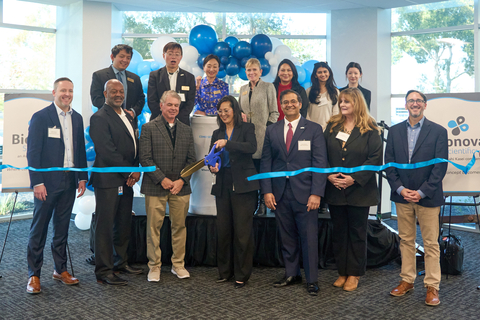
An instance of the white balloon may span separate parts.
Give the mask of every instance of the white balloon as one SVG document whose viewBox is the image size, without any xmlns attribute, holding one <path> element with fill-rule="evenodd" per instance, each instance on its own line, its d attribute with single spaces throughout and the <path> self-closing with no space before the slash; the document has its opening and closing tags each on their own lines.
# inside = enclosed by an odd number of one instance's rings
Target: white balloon
<svg viewBox="0 0 480 320">
<path fill-rule="evenodd" d="M 275 50 L 275 55 L 281 58 L 280 61 L 284 59 L 289 59 L 291 56 L 291 50 L 288 46 L 284 45 L 279 45 Z"/>
<path fill-rule="evenodd" d="M 95 213 L 95 197 L 93 196 L 83 196 L 80 200 L 78 204 L 78 208 L 80 213 L 85 215 L 92 214 L 94 211 Z"/>
<path fill-rule="evenodd" d="M 183 51 L 188 47 L 191 45 L 188 43 L 181 43 L 181 46 Z"/>
<path fill-rule="evenodd" d="M 265 59 L 269 60 L 274 56 L 273 52 L 269 51 L 270 52 L 266 52 L 265 55 Z"/>
<path fill-rule="evenodd" d="M 275 79 L 277 75 L 278 67 L 278 65 L 271 65 L 270 72 L 269 70 L 269 75 Z"/>
<path fill-rule="evenodd" d="M 191 73 L 191 69 L 192 69 L 189 64 L 189 63 L 182 59 L 179 64 L 179 67 L 184 70 Z"/>
<path fill-rule="evenodd" d="M 283 45 L 282 41 L 275 37 L 270 37 L 270 39 L 272 43 L 272 52 L 275 52 L 275 49 L 279 46 Z"/>
<path fill-rule="evenodd" d="M 277 65 L 279 62 L 275 56 L 273 56 L 269 59 L 268 60 L 268 61 L 270 65 L 270 66 L 275 65 Z"/>
<path fill-rule="evenodd" d="M 134 193 L 134 197 L 141 197 L 140 189 L 141 189 L 139 184 L 138 181 L 135 185 L 134 183 L 133 189 Z"/>
<path fill-rule="evenodd" d="M 204 71 L 197 66 L 193 66 L 195 67 L 192 67 L 192 71 L 191 72 L 195 77 L 202 76 L 203 76 L 204 72 Z"/>
<path fill-rule="evenodd" d="M 295 66 L 301 66 L 300 62 L 299 61 L 296 57 L 291 57 L 291 59 L 290 59 Z"/>
<path fill-rule="evenodd" d="M 274 79 L 270 74 L 270 73 L 260 78 L 262 79 L 262 80 L 266 82 L 270 82 L 270 83 L 274 81 Z"/>
<path fill-rule="evenodd" d="M 78 213 L 75 217 L 75 224 L 78 229 L 82 230 L 86 230 L 90 229 L 91 222 L 92 216 L 91 214 L 87 214 Z"/>
<path fill-rule="evenodd" d="M 186 61 L 189 65 L 190 64 L 197 61 L 199 55 L 198 51 L 195 47 L 191 46 L 188 47 L 183 50 L 183 56 L 182 61 Z"/>
<path fill-rule="evenodd" d="M 155 61 L 165 64 L 165 61 L 163 57 L 163 49 L 166 44 L 170 42 L 177 42 L 173 37 L 167 36 L 163 36 L 159 37 L 152 43 L 150 51 L 151 51 L 151 54 Z"/>
</svg>

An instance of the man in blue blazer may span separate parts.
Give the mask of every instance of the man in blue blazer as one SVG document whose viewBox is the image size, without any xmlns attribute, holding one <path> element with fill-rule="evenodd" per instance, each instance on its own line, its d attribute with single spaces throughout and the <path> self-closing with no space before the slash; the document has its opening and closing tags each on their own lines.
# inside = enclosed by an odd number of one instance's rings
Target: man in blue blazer
<svg viewBox="0 0 480 320">
<path fill-rule="evenodd" d="M 442 163 L 411 170 L 402 170 L 390 167 L 386 170 L 389 183 L 391 187 L 391 200 L 395 202 L 398 220 L 399 235 L 401 239 L 400 248 L 402 257 L 401 280 L 399 285 L 389 293 L 394 296 L 402 296 L 414 288 L 414 283 L 416 276 L 416 251 L 415 247 L 416 231 L 416 219 L 418 219 L 425 249 L 425 271 L 424 286 L 428 288 L 425 304 L 435 306 L 439 304 L 438 291 L 441 278 L 440 261 L 440 254 L 438 241 L 439 233 L 439 218 L 440 206 L 444 204 L 442 182 L 447 170 L 447 163 Z M 441 126 L 426 119 L 423 113 L 427 106 L 426 97 L 422 92 L 411 90 L 407 93 L 405 107 L 409 113 L 409 119 L 390 128 L 388 136 L 385 154 L 385 163 L 393 162 L 400 163 L 416 163 L 430 160 L 436 158 L 448 159 L 448 137 L 446 129 Z"/>
<path fill-rule="evenodd" d="M 285 267 L 285 275 L 283 279 L 274 283 L 275 288 L 303 282 L 300 271 L 300 254 L 303 254 L 303 263 L 307 285 L 307 292 L 311 295 L 318 295 L 318 208 L 325 191 L 326 175 L 316 173 L 306 172 L 295 176 L 261 180 L 261 187 L 267 207 L 276 211 L 276 219 L 282 243 L 282 251 Z M 281 93 L 280 100 L 285 119 L 267 127 L 261 161 L 261 172 L 292 171 L 308 167 L 326 168 L 327 164 L 326 146 L 321 126 L 300 116 L 302 101 L 300 95 L 292 90 L 286 90 Z"/>
<path fill-rule="evenodd" d="M 69 285 L 78 284 L 79 280 L 70 275 L 67 270 L 67 263 L 66 248 L 69 224 L 77 187 L 80 198 L 85 191 L 88 176 L 86 172 L 61 171 L 45 172 L 29 171 L 31 186 L 35 192 L 33 218 L 29 236 L 27 252 L 28 270 L 29 279 L 26 291 L 31 294 L 41 293 L 40 274 L 43 261 L 43 254 L 49 223 L 53 215 L 53 234 L 51 246 L 54 263 L 53 278 Z M 27 155 L 28 165 L 35 168 L 66 167 L 87 168 L 84 135 L 82 116 L 70 107 L 73 97 L 73 82 L 67 78 L 59 78 L 54 83 L 54 103 L 34 114 L 30 121 L 27 145 Z"/>
</svg>

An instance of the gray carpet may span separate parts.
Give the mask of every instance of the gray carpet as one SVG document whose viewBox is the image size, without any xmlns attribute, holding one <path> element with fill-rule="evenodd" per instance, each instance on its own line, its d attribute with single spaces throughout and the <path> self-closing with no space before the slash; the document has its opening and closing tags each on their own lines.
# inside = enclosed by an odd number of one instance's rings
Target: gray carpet
<svg viewBox="0 0 480 320">
<path fill-rule="evenodd" d="M 88 244 L 89 231 L 80 231 L 71 223 L 69 240 L 75 274 L 80 280 L 79 286 L 68 287 L 51 279 L 53 267 L 49 243 L 45 249 L 45 258 L 41 280 L 43 292 L 36 296 L 28 295 L 25 291 L 27 280 L 26 251 L 27 238 L 31 220 L 13 221 L 3 260 L 0 267 L 0 319 L 456 319 L 480 319 L 480 290 L 475 289 L 480 283 L 480 235 L 457 231 L 453 233 L 461 236 L 465 247 L 465 272 L 459 276 L 449 276 L 448 280 L 443 275 L 440 293 L 441 303 L 437 308 L 424 305 L 425 290 L 422 286 L 423 277 L 417 278 L 415 290 L 402 297 L 392 297 L 387 293 L 397 285 L 400 268 L 396 261 L 382 267 L 368 270 L 365 276 L 361 278 L 359 287 L 356 291 L 349 293 L 332 286 L 337 276 L 336 270 L 319 270 L 319 297 L 307 296 L 304 284 L 285 288 L 273 288 L 272 283 L 283 275 L 283 268 L 255 268 L 248 284 L 243 289 L 234 289 L 232 282 L 216 284 L 217 270 L 211 267 L 190 267 L 191 278 L 182 280 L 170 273 L 170 267 L 163 266 L 160 283 L 150 283 L 146 281 L 146 274 L 139 276 L 123 276 L 130 281 L 127 287 L 113 287 L 96 283 L 92 266 L 86 264 L 85 259 L 89 255 Z M 0 240 L 2 245 L 8 223 L 0 223 Z M 395 226 L 395 221 L 387 221 L 390 225 Z"/>
</svg>

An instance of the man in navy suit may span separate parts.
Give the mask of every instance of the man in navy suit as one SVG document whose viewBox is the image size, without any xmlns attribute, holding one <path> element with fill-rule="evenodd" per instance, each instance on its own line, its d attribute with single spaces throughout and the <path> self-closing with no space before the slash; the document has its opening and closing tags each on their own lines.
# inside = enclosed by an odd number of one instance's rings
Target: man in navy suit
<svg viewBox="0 0 480 320">
<path fill-rule="evenodd" d="M 33 218 L 29 236 L 27 252 L 28 270 L 29 279 L 26 291 L 31 294 L 41 293 L 40 274 L 43 261 L 43 254 L 49 223 L 53 215 L 53 234 L 51 246 L 54 263 L 53 279 L 58 280 L 68 285 L 78 284 L 79 280 L 70 275 L 67 270 L 67 263 L 66 248 L 69 224 L 77 188 L 79 193 L 78 197 L 82 196 L 85 190 L 88 177 L 86 172 L 61 171 L 47 172 L 41 172 L 29 171 L 31 184 L 34 191 L 34 205 Z M 55 81 L 53 90 L 54 102 L 49 106 L 35 113 L 31 118 L 27 146 L 27 155 L 28 165 L 35 168 L 64 167 L 87 168 L 83 123 L 82 116 L 70 107 L 73 97 L 73 82 L 67 78 L 60 78 Z"/>
<path fill-rule="evenodd" d="M 325 190 L 326 174 L 306 172 L 295 176 L 261 180 L 261 188 L 265 198 L 265 204 L 272 210 L 276 210 L 276 219 L 282 243 L 282 252 L 285 265 L 285 275 L 283 279 L 274 283 L 275 288 L 303 282 L 300 271 L 300 254 L 302 254 L 308 293 L 316 296 L 318 292 L 318 208 Z M 300 95 L 293 90 L 286 90 L 281 93 L 280 100 L 285 119 L 267 127 L 261 161 L 261 172 L 292 171 L 308 167 L 326 168 L 327 164 L 326 146 L 321 126 L 300 116 L 302 101 Z"/>
<path fill-rule="evenodd" d="M 105 102 L 104 91 L 105 84 L 108 80 L 115 79 L 121 81 L 124 87 L 125 97 L 122 107 L 133 118 L 141 114 L 145 104 L 145 97 L 139 76 L 126 70 L 129 65 L 132 58 L 133 48 L 125 44 L 118 44 L 112 48 L 110 57 L 112 61 L 112 65 L 107 68 L 99 70 L 93 73 L 90 92 L 92 103 L 97 108 L 102 108 Z"/>
<path fill-rule="evenodd" d="M 391 199 L 396 205 L 399 235 L 401 239 L 400 246 L 402 259 L 401 278 L 400 284 L 389 293 L 394 296 L 402 296 L 414 288 L 414 283 L 416 276 L 416 250 L 415 246 L 416 232 L 416 219 L 418 219 L 424 243 L 425 255 L 425 271 L 424 286 L 428 288 L 425 303 L 434 307 L 440 303 L 438 292 L 441 278 L 440 261 L 440 253 L 438 241 L 439 233 L 439 218 L 440 206 L 444 204 L 442 182 L 447 170 L 447 163 L 441 163 L 426 167 L 410 170 L 402 170 L 390 167 L 386 171 L 391 190 Z M 393 162 L 400 163 L 416 163 L 430 160 L 436 158 L 448 159 L 448 137 L 446 129 L 441 126 L 426 119 L 423 113 L 427 106 L 426 97 L 422 92 L 411 90 L 407 93 L 405 107 L 409 113 L 409 119 L 390 128 L 388 136 L 385 154 L 385 163 Z"/>
</svg>

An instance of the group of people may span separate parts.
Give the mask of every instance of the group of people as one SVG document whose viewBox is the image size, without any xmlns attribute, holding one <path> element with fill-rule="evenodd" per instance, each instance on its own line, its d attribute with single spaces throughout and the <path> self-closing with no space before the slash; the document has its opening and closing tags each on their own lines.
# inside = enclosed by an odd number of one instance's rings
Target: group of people
<svg viewBox="0 0 480 320">
<path fill-rule="evenodd" d="M 132 55 L 132 47 L 117 44 L 111 51 L 112 66 L 93 73 L 91 92 L 92 103 L 100 109 L 90 118 L 90 134 L 95 146 L 96 156 L 94 167 L 119 167 L 156 166 L 156 171 L 144 173 L 141 187 L 147 212 L 147 233 L 148 281 L 160 282 L 161 266 L 160 233 L 168 203 L 172 232 L 172 273 L 181 279 L 191 277 L 184 265 L 186 234 L 185 222 L 191 190 L 189 177 L 180 177 L 181 170 L 196 160 L 189 115 L 195 107 L 195 114 L 216 116 L 219 128 L 212 133 L 211 148 L 223 149 L 221 165 L 208 166 L 214 177 L 212 189 L 217 208 L 217 261 L 219 274 L 218 283 L 233 280 L 235 288 L 244 288 L 252 272 L 254 241 L 252 230 L 254 212 L 264 213 L 267 207 L 274 211 L 280 235 L 285 275 L 273 285 L 280 287 L 303 283 L 300 268 L 303 259 L 308 295 L 318 295 L 318 210 L 322 202 L 328 204 L 333 225 L 333 249 L 339 276 L 333 285 L 348 291 L 354 291 L 366 269 L 368 207 L 377 205 L 379 200 L 375 171 L 363 171 L 347 174 L 336 172 L 329 174 L 306 172 L 294 176 L 248 181 L 247 177 L 260 173 L 297 170 L 308 167 L 353 167 L 382 164 L 383 150 L 381 130 L 368 112 L 372 93 L 358 84 L 362 71 L 358 63 L 350 62 L 345 71 L 350 84 L 338 91 L 331 69 L 326 62 L 316 63 L 311 77 L 312 87 L 305 91 L 299 84 L 296 68 L 290 60 L 284 60 L 279 64 L 277 77 L 272 85 L 261 80 L 262 70 L 258 59 L 250 59 L 245 66 L 249 83 L 241 87 L 238 101 L 228 94 L 228 86 L 216 77 L 221 61 L 212 54 L 204 59 L 205 78 L 196 83 L 194 76 L 178 67 L 183 55 L 181 45 L 171 42 L 162 51 L 167 66 L 151 73 L 148 86 L 148 103 L 153 115 L 139 137 L 135 117 L 141 112 L 145 99 L 138 76 L 126 71 Z M 425 245 L 427 304 L 437 306 L 440 275 L 438 238 L 438 213 L 443 200 L 442 182 L 447 165 L 443 163 L 413 170 L 386 169 L 392 191 L 391 199 L 396 203 L 401 241 L 402 265 L 401 282 L 390 294 L 400 296 L 412 289 L 415 278 L 415 220 L 418 216 Z M 140 179 L 140 172 L 93 173 L 89 182 L 94 188 L 96 202 L 93 241 L 95 271 L 97 282 L 113 285 L 128 284 L 117 273 L 142 274 L 142 270 L 128 265 L 127 250 L 130 234 L 133 194 L 132 186 Z M 85 172 L 29 172 L 35 197 L 35 207 L 28 247 L 29 279 L 26 292 L 41 293 L 40 274 L 48 224 L 53 214 L 54 233 L 52 247 L 55 265 L 53 278 L 70 285 L 79 283 L 66 269 L 66 245 L 69 221 L 76 190 L 83 195 L 88 177 Z M 54 103 L 33 115 L 30 125 L 27 156 L 31 167 L 86 167 L 82 118 L 70 106 L 73 96 L 73 84 L 69 78 L 60 78 L 54 82 Z M 412 90 L 407 93 L 405 107 L 409 113 L 409 119 L 392 127 L 388 134 L 385 162 L 412 163 L 438 158 L 447 158 L 447 134 L 445 129 L 425 118 L 426 98 L 422 92 Z"/>
</svg>

